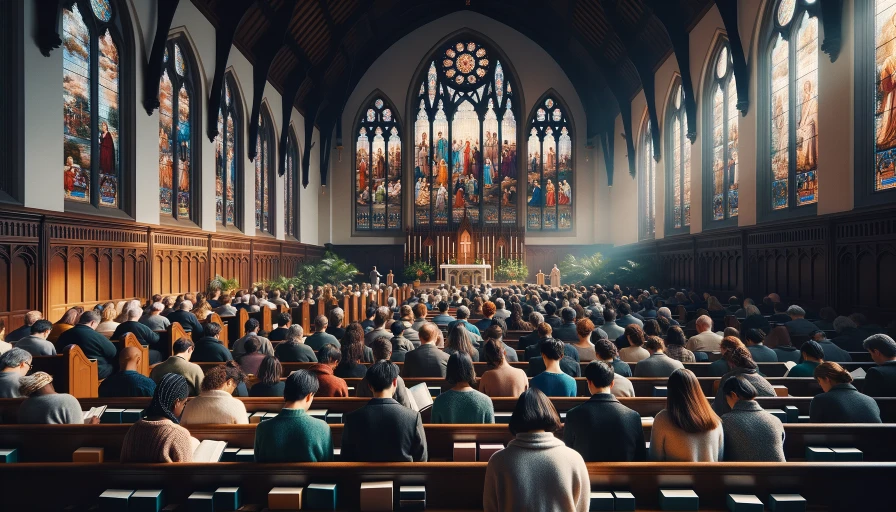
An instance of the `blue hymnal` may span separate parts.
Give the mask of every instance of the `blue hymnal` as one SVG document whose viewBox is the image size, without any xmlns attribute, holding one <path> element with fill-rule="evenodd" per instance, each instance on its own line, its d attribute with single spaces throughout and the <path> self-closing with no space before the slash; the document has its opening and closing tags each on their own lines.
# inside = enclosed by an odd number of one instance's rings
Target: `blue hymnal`
<svg viewBox="0 0 896 512">
<path fill-rule="evenodd" d="M 305 508 L 317 510 L 335 510 L 337 501 L 337 484 L 309 484 L 305 489 L 305 495 L 304 502 Z"/>
<path fill-rule="evenodd" d="M 115 409 L 107 408 L 103 413 L 101 417 L 101 423 L 105 424 L 110 423 L 114 424 L 118 424 L 122 423 L 122 414 L 124 411 L 124 409 Z"/>
<path fill-rule="evenodd" d="M 214 492 L 213 499 L 214 507 L 215 511 L 231 511 L 239 509 L 241 505 L 240 490 L 238 487 L 221 487 Z"/>
<path fill-rule="evenodd" d="M 164 492 L 161 490 L 138 490 L 131 495 L 129 502 L 129 512 L 159 512 L 164 506 Z"/>
<path fill-rule="evenodd" d="M 105 491 L 101 494 L 99 500 L 101 512 L 128 512 L 129 508 L 128 502 L 134 491 L 132 490 L 124 490 L 110 489 Z"/>
<path fill-rule="evenodd" d="M 16 449 L 0 449 L 0 463 L 14 463 L 18 462 L 17 451 Z"/>
</svg>

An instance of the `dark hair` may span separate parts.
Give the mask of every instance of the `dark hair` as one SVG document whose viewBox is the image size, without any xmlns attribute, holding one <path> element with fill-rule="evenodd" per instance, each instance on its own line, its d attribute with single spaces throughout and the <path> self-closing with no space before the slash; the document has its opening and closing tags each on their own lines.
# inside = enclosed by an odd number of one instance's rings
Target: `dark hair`
<svg viewBox="0 0 896 512">
<path fill-rule="evenodd" d="M 205 323 L 204 328 L 204 335 L 211 337 L 216 337 L 220 334 L 222 330 L 222 326 L 217 323 L 209 321 Z"/>
<path fill-rule="evenodd" d="M 391 333 L 396 337 L 401 335 L 405 329 L 405 324 L 401 321 L 396 321 L 392 323 L 390 329 Z"/>
<path fill-rule="evenodd" d="M 503 347 L 503 344 L 493 339 L 486 339 L 481 350 L 481 355 L 486 362 L 494 366 L 500 365 L 505 359 L 505 355 Z"/>
<path fill-rule="evenodd" d="M 628 303 L 624 302 L 621 302 L 618 306 L 618 311 L 624 316 L 631 314 L 632 310 L 631 311 L 631 307 Z"/>
<path fill-rule="evenodd" d="M 745 346 L 737 346 L 726 351 L 723 357 L 728 363 L 730 367 L 735 368 L 758 369 L 758 365 L 754 361 L 750 352 Z"/>
<path fill-rule="evenodd" d="M 258 320 L 254 318 L 250 318 L 250 319 L 246 321 L 244 326 L 246 332 L 254 331 L 260 327 L 260 324 Z"/>
<path fill-rule="evenodd" d="M 625 338 L 631 346 L 642 346 L 645 340 L 645 336 L 643 331 L 639 325 L 633 323 L 626 326 L 624 330 L 624 334 Z"/>
<path fill-rule="evenodd" d="M 212 368 L 206 372 L 201 386 L 201 391 L 210 391 L 219 389 L 225 384 L 227 380 L 234 380 L 237 384 L 242 383 L 245 379 L 245 375 L 242 371 L 238 363 L 234 361 L 229 361 Z"/>
<path fill-rule="evenodd" d="M 816 359 L 823 360 L 825 355 L 824 350 L 819 343 L 813 340 L 809 340 L 801 344 L 800 351 L 808 356 Z"/>
<path fill-rule="evenodd" d="M 740 376 L 733 376 L 725 381 L 722 387 L 723 394 L 726 396 L 734 392 L 740 400 L 753 400 L 758 394 L 756 389 L 747 379 Z"/>
<path fill-rule="evenodd" d="M 609 339 L 601 338 L 594 343 L 597 357 L 603 360 L 607 360 L 611 359 L 615 360 L 618 356 L 618 351 L 616 345 L 611 341 Z"/>
<path fill-rule="evenodd" d="M 514 435 L 539 430 L 543 430 L 547 432 L 554 432 L 560 429 L 562 425 L 558 413 L 550 400 L 539 388 L 530 388 L 521 394 L 517 401 L 509 423 L 509 430 Z"/>
<path fill-rule="evenodd" d="M 494 323 L 484 332 L 484 338 L 489 339 L 494 339 L 499 340 L 503 338 L 505 331 L 500 325 Z"/>
<path fill-rule="evenodd" d="M 683 331 L 680 326 L 671 326 L 668 331 L 666 335 L 666 345 L 678 345 L 682 346 L 686 344 L 687 339 Z"/>
<path fill-rule="evenodd" d="M 85 325 L 94 322 L 100 322 L 101 318 L 100 314 L 95 311 L 86 311 L 82 313 L 78 319 L 78 324 Z"/>
<path fill-rule="evenodd" d="M 713 411 L 700 386 L 699 382 L 692 371 L 685 369 L 677 369 L 668 377 L 666 410 L 673 424 L 680 429 L 688 433 L 697 433 L 706 432 L 714 429 L 720 424 L 720 419 Z"/>
<path fill-rule="evenodd" d="M 544 308 L 545 312 L 549 315 L 553 315 L 557 310 L 557 305 L 552 302 L 548 301 L 544 306 Z"/>
<path fill-rule="evenodd" d="M 670 319 L 664 316 L 657 316 L 656 321 L 659 326 L 661 333 L 665 335 L 671 327 L 671 323 Z"/>
<path fill-rule="evenodd" d="M 608 307 L 603 310 L 603 316 L 605 323 L 614 322 L 616 318 L 616 311 L 613 309 Z"/>
<path fill-rule="evenodd" d="M 576 318 L 576 313 L 574 309 L 569 307 L 565 307 L 561 309 L 561 318 L 564 323 L 568 323 L 573 322 Z"/>
<path fill-rule="evenodd" d="M 823 362 L 814 369 L 814 378 L 818 380 L 825 378 L 830 380 L 834 384 L 840 384 L 851 383 L 853 380 L 853 376 L 836 362 Z"/>
<path fill-rule="evenodd" d="M 79 307 L 74 307 L 67 310 L 60 319 L 57 323 L 62 324 L 74 325 L 78 322 L 78 318 L 82 313 L 83 309 Z"/>
<path fill-rule="evenodd" d="M 42 319 L 35 322 L 31 325 L 30 332 L 31 334 L 35 334 L 44 332 L 52 329 L 53 325 L 49 320 Z"/>
<path fill-rule="evenodd" d="M 317 393 L 319 389 L 319 382 L 317 377 L 307 370 L 298 370 L 291 373 L 286 380 L 284 390 L 284 400 L 288 402 L 293 402 L 301 400 L 311 394 Z"/>
<path fill-rule="evenodd" d="M 367 369 L 366 378 L 368 384 L 374 392 L 380 392 L 390 387 L 399 375 L 399 369 L 397 365 L 387 360 L 380 360 L 373 364 Z"/>
<path fill-rule="evenodd" d="M 340 350 L 336 348 L 336 346 L 330 343 L 327 343 L 318 350 L 317 358 L 319 363 L 328 364 L 340 362 L 342 358 Z"/>
<path fill-rule="evenodd" d="M 564 344 L 562 341 L 552 338 L 547 338 L 540 343 L 540 353 L 552 360 L 560 360 L 564 355 Z"/>
<path fill-rule="evenodd" d="M 363 358 L 365 345 L 364 345 L 363 340 L 358 340 L 353 336 L 349 336 L 347 331 L 340 348 L 342 358 L 342 362 L 349 363 L 358 363 Z"/>
<path fill-rule="evenodd" d="M 185 378 L 181 375 L 176 373 L 169 373 L 164 375 L 155 388 L 151 402 L 147 408 L 141 414 L 142 417 L 164 417 L 176 424 L 179 423 L 179 418 L 174 414 L 173 409 L 174 403 L 179 400 L 183 400 L 187 398 L 189 394 L 189 385 Z"/>
<path fill-rule="evenodd" d="M 375 360 L 390 360 L 393 350 L 391 339 L 386 336 L 379 336 L 373 341 L 371 349 Z"/>
<path fill-rule="evenodd" d="M 752 343 L 758 344 L 763 342 L 765 338 L 765 334 L 762 330 L 755 328 L 748 328 L 743 334 L 743 339 L 745 342 L 748 341 Z"/>
<path fill-rule="evenodd" d="M 884 334 L 874 334 L 866 339 L 863 343 L 864 349 L 870 352 L 872 350 L 877 350 L 885 357 L 889 358 L 896 357 L 896 341 L 891 337 Z"/>
<path fill-rule="evenodd" d="M 660 336 L 661 332 L 659 324 L 655 319 L 649 319 L 645 321 L 644 320 L 643 331 L 647 336 Z"/>
<path fill-rule="evenodd" d="M 378 307 L 372 305 L 367 307 L 366 312 L 366 318 L 368 319 L 376 314 L 377 308 Z"/>
<path fill-rule="evenodd" d="M 373 322 L 375 326 L 382 326 L 393 316 L 393 312 L 387 307 L 383 306 L 383 307 L 378 308 L 374 316 Z"/>
<path fill-rule="evenodd" d="M 261 346 L 261 342 L 257 336 L 250 336 L 244 343 L 244 349 L 246 354 L 254 353 L 258 351 Z"/>
<path fill-rule="evenodd" d="M 187 352 L 191 348 L 195 346 L 193 341 L 186 337 L 179 338 L 173 345 L 172 350 L 173 354 L 181 354 Z"/>
<path fill-rule="evenodd" d="M 291 318 L 289 314 L 285 313 L 280 313 L 277 317 L 277 321 L 278 327 L 284 327 L 284 325 L 289 323 L 291 322 Z"/>
<path fill-rule="evenodd" d="M 615 373 L 613 368 L 608 364 L 602 361 L 592 360 L 586 367 L 584 373 L 585 378 L 597 388 L 604 388 L 609 386 L 614 380 Z"/>
<path fill-rule="evenodd" d="M 443 313 L 448 310 L 449 306 L 448 302 L 442 300 L 440 301 L 439 301 L 437 305 L 437 309 L 442 313 Z"/>
<path fill-rule="evenodd" d="M 268 355 L 262 360 L 256 376 L 261 383 L 271 386 L 275 385 L 279 382 L 282 375 L 282 366 L 279 360 L 275 357 Z"/>
<path fill-rule="evenodd" d="M 468 354 L 461 352 L 456 352 L 450 356 L 447 363 L 446 380 L 449 387 L 452 387 L 461 382 L 466 382 L 471 386 L 475 386 L 476 375 L 473 366 L 472 360 Z"/>
</svg>

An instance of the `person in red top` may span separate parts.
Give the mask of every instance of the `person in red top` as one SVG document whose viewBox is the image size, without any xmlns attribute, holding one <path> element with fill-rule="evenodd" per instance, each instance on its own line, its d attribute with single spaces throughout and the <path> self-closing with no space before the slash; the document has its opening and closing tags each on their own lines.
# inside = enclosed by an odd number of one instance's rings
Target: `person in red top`
<svg viewBox="0 0 896 512">
<path fill-rule="evenodd" d="M 328 343 L 323 346 L 318 352 L 317 356 L 319 363 L 308 368 L 308 371 L 312 373 L 318 379 L 319 387 L 316 397 L 349 397 L 348 388 L 345 380 L 332 374 L 334 370 L 341 360 L 341 355 L 340 350 L 333 345 Z"/>
</svg>

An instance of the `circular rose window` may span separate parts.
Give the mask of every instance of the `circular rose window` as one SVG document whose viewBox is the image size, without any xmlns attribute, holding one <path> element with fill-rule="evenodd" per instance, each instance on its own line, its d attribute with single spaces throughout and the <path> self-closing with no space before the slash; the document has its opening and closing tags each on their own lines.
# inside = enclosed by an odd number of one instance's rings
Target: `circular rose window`
<svg viewBox="0 0 896 512">
<path fill-rule="evenodd" d="M 442 72 L 447 79 L 462 87 L 478 87 L 488 74 L 490 62 L 488 55 L 488 51 L 476 42 L 456 42 L 447 47 L 442 58 Z"/>
</svg>

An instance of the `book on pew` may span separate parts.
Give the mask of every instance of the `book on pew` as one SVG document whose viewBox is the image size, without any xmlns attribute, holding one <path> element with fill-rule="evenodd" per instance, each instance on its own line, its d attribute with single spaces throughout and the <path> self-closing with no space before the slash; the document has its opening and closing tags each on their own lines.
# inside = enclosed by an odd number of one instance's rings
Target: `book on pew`
<svg viewBox="0 0 896 512">
<path fill-rule="evenodd" d="M 18 456 L 17 449 L 0 449 L 0 463 L 15 463 L 18 461 L 17 456 Z"/>
<path fill-rule="evenodd" d="M 614 506 L 616 511 L 636 511 L 635 498 L 631 492 L 623 492 L 615 491 L 613 492 L 615 500 Z"/>
<path fill-rule="evenodd" d="M 433 400 L 430 390 L 425 383 L 421 383 L 408 388 L 408 394 L 410 398 L 412 409 L 419 412 L 432 406 Z"/>
<path fill-rule="evenodd" d="M 302 510 L 302 503 L 303 487 L 274 487 L 268 494 L 268 509 L 273 510 Z"/>
<path fill-rule="evenodd" d="M 849 374 L 855 379 L 864 379 L 866 376 L 866 372 L 862 367 L 858 367 Z"/>
<path fill-rule="evenodd" d="M 159 512 L 164 505 L 164 491 L 159 488 L 154 490 L 137 490 L 130 496 L 128 512 Z"/>
<path fill-rule="evenodd" d="M 589 511 L 615 511 L 615 498 L 613 494 L 609 492 L 590 492 L 590 502 Z"/>
<path fill-rule="evenodd" d="M 726 502 L 729 512 L 764 512 L 764 506 L 757 496 L 744 494 L 728 494 L 726 498 Z"/>
<path fill-rule="evenodd" d="M 699 510 L 699 497 L 693 490 L 677 489 L 662 489 L 660 492 L 659 501 L 661 510 L 668 511 L 684 511 Z"/>
<path fill-rule="evenodd" d="M 103 405 L 98 407 L 93 407 L 88 411 L 83 411 L 83 420 L 86 424 L 89 419 L 94 417 L 101 418 L 103 414 L 106 410 L 107 406 Z"/>
<path fill-rule="evenodd" d="M 776 512 L 805 512 L 807 504 L 805 499 L 800 494 L 771 494 L 769 500 L 769 506 L 771 511 Z"/>
<path fill-rule="evenodd" d="M 193 456 L 193 462 L 217 462 L 221 461 L 223 453 L 227 447 L 227 442 L 223 441 L 209 440 L 203 440 L 194 451 Z"/>
<path fill-rule="evenodd" d="M 129 508 L 129 501 L 134 492 L 133 490 L 108 489 L 101 494 L 99 498 L 100 508 L 103 512 L 128 512 Z"/>
<path fill-rule="evenodd" d="M 360 489 L 360 510 L 363 512 L 381 512 L 393 510 L 393 490 L 394 486 L 392 481 L 377 481 L 373 482 L 362 482 Z"/>
<path fill-rule="evenodd" d="M 785 361 L 784 364 L 786 368 L 785 372 L 784 377 L 788 376 L 791 369 L 796 366 L 797 363 L 792 361 Z"/>
</svg>

